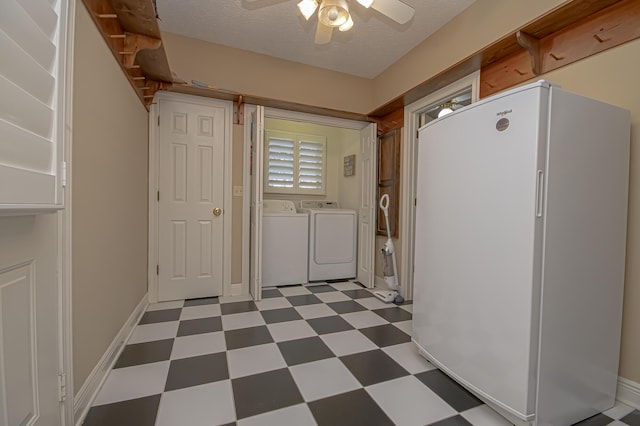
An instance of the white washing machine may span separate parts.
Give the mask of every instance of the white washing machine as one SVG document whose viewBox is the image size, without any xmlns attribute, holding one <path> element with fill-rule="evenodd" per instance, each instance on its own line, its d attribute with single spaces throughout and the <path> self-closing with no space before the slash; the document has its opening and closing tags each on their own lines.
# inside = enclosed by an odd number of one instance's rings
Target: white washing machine
<svg viewBox="0 0 640 426">
<path fill-rule="evenodd" d="M 271 287 L 279 285 L 300 284 L 307 282 L 308 268 L 308 243 L 309 235 L 308 231 L 309 221 L 308 213 L 302 212 L 297 212 L 293 202 L 286 200 L 264 200 L 263 205 L 262 287 Z"/>
<path fill-rule="evenodd" d="M 356 278 L 357 254 L 357 214 L 354 210 L 340 209 L 337 202 L 325 201 L 301 201 L 299 212 L 309 213 L 309 258 L 308 281 L 323 281 L 337 279 Z"/>
</svg>

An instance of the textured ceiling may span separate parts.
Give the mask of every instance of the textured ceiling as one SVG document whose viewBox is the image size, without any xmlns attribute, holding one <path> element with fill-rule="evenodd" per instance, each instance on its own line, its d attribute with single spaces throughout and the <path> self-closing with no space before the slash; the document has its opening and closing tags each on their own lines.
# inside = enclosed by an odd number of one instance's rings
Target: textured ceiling
<svg viewBox="0 0 640 426">
<path fill-rule="evenodd" d="M 474 0 L 402 0 L 416 10 L 414 18 L 405 25 L 400 25 L 372 9 L 366 9 L 353 0 L 348 1 L 355 25 L 350 31 L 344 33 L 334 30 L 331 43 L 317 46 L 314 42 L 317 20 L 316 15 L 306 22 L 296 7 L 297 0 L 156 0 L 161 30 L 228 46 L 367 78 L 375 77 L 459 13 L 472 4 Z"/>
</svg>

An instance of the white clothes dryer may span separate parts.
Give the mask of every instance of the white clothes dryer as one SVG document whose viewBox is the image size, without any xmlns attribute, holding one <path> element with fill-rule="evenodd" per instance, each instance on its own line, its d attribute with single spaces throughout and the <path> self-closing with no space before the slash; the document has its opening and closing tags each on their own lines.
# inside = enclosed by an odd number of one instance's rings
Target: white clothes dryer
<svg viewBox="0 0 640 426">
<path fill-rule="evenodd" d="M 309 238 L 308 281 L 322 281 L 338 279 L 348 279 L 356 277 L 357 258 L 357 214 L 354 210 L 340 209 L 337 202 L 327 201 L 301 201 L 299 212 L 309 213 Z"/>
<path fill-rule="evenodd" d="M 262 278 L 262 287 L 271 287 L 279 285 L 302 284 L 307 283 L 308 269 L 308 240 L 309 236 L 308 229 L 309 224 L 308 213 L 297 212 L 294 203 L 288 200 L 263 200 L 263 207 Z"/>
</svg>

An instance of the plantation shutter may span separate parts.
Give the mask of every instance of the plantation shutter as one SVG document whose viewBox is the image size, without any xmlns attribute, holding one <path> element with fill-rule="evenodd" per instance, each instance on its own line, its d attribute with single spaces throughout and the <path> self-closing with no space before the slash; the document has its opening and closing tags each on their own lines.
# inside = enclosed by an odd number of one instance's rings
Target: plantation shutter
<svg viewBox="0 0 640 426">
<path fill-rule="evenodd" d="M 313 141 L 300 140 L 299 143 L 299 164 L 298 187 L 305 190 L 322 191 L 324 187 L 324 174 L 325 144 Z"/>
<path fill-rule="evenodd" d="M 268 160 L 267 175 L 267 185 L 271 188 L 294 188 L 295 151 L 294 153 L 295 144 L 294 140 L 274 137 L 268 137 L 268 143 L 267 156 Z"/>
<path fill-rule="evenodd" d="M 65 125 L 64 109 L 67 23 L 67 0 L 0 0 L 0 69 L 0 159 L 0 209 L 10 210 L 53 208 L 60 207 L 63 163 L 61 163 Z"/>
<path fill-rule="evenodd" d="M 264 191 L 268 193 L 320 195 L 325 193 L 326 149 L 326 140 L 325 136 L 301 135 L 292 133 L 266 130 L 265 135 L 265 168 Z"/>
</svg>

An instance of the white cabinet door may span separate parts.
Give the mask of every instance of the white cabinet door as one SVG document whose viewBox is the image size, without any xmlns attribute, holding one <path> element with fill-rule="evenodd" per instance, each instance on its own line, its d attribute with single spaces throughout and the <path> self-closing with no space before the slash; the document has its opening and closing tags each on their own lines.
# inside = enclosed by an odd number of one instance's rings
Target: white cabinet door
<svg viewBox="0 0 640 426">
<path fill-rule="evenodd" d="M 0 158 L 0 211 L 27 213 L 37 210 L 57 209 L 62 207 L 66 168 L 63 158 L 64 141 L 69 137 L 70 90 L 67 86 L 67 65 L 71 63 L 71 51 L 67 46 L 67 39 L 74 36 L 67 21 L 69 1 L 28 0 L 1 0 L 0 5 L 0 55 L 3 59 L 0 64 Z"/>
<path fill-rule="evenodd" d="M 225 123 L 227 108 L 182 102 L 160 100 L 159 214 L 159 291 L 158 296 L 161 301 L 222 295 L 223 281 L 224 190 L 224 174 Z"/>
<path fill-rule="evenodd" d="M 32 216 L 0 218 L 0 426 L 26 425 L 41 426 L 61 425 L 58 377 L 60 370 L 60 331 L 58 325 L 59 282 L 57 274 L 58 227 L 56 214 Z"/>
<path fill-rule="evenodd" d="M 376 217 L 375 213 L 376 205 L 376 147 L 377 127 L 374 123 L 361 130 L 361 152 L 359 158 L 357 170 L 360 170 L 361 187 L 361 196 L 358 219 L 358 257 L 357 280 L 365 286 L 370 288 L 374 287 L 375 253 L 375 223 Z"/>
</svg>

